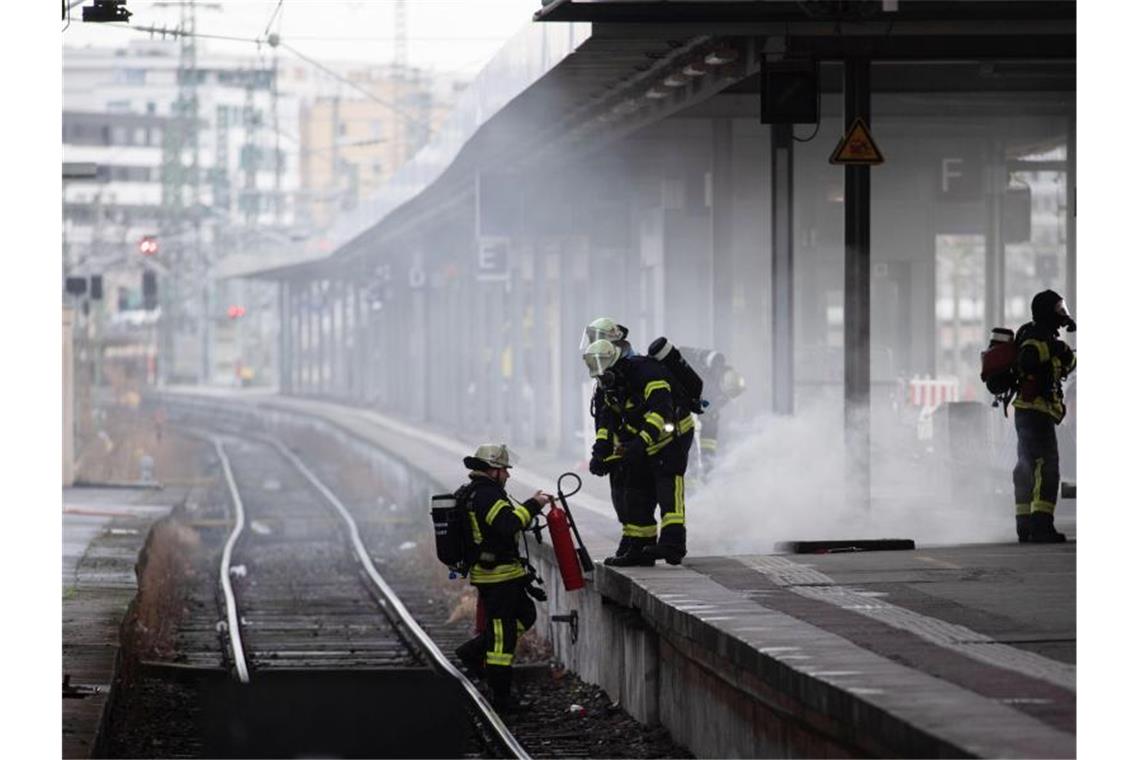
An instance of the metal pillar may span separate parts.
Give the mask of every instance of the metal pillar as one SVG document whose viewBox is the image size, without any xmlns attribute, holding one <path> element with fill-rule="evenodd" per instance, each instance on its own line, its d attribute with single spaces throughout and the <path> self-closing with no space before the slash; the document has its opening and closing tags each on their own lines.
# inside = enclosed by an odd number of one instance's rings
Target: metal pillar
<svg viewBox="0 0 1140 760">
<path fill-rule="evenodd" d="M 292 325 L 290 332 L 293 338 L 293 348 L 290 352 L 290 373 L 292 393 L 297 393 L 301 391 L 301 370 L 303 354 L 301 348 L 301 329 L 304 323 L 301 319 L 301 296 L 299 283 L 294 280 L 288 289 L 290 296 L 290 321 Z"/>
<path fill-rule="evenodd" d="M 771 232 L 772 254 L 772 403 L 774 413 L 787 415 L 794 414 L 794 293 L 793 262 L 794 240 L 793 234 L 794 210 L 793 178 L 794 160 L 792 124 L 775 124 L 770 127 L 771 149 L 771 205 L 772 215 Z"/>
<path fill-rule="evenodd" d="M 849 505 L 869 509 L 870 503 L 870 172 L 870 166 L 846 165 L 845 170 L 845 260 L 844 331 L 844 408 L 847 499 Z M 864 58 L 845 60 L 845 124 L 849 125 L 859 116 L 870 128 L 870 62 Z"/>
<path fill-rule="evenodd" d="M 289 286 L 286 281 L 279 281 L 277 291 L 277 303 L 278 323 L 280 327 L 278 334 L 278 358 L 277 367 L 278 385 L 281 393 L 288 394 L 291 390 L 291 377 L 289 373 L 291 340 L 291 323 Z"/>
<path fill-rule="evenodd" d="M 334 395 L 344 396 L 346 388 L 346 364 L 347 322 L 346 283 L 339 278 L 333 281 L 334 296 L 333 328 L 334 332 L 333 343 L 334 356 L 332 384 Z"/>
<path fill-rule="evenodd" d="M 354 371 L 354 385 L 352 389 L 352 396 L 358 401 L 364 401 L 365 358 L 367 354 L 366 332 L 365 325 L 366 314 L 363 303 L 364 291 L 359 284 L 359 279 L 353 284 L 354 342 L 353 363 Z"/>
<path fill-rule="evenodd" d="M 732 352 L 732 320 L 733 268 L 732 226 L 733 214 L 732 141 L 733 137 L 732 120 L 727 118 L 713 120 L 712 199 L 713 300 L 713 342 L 716 349 L 728 354 Z"/>
<path fill-rule="evenodd" d="M 999 139 L 991 139 L 985 169 L 985 199 L 987 218 L 987 228 L 985 254 L 985 327 L 1004 326 L 1005 281 L 1004 197 L 1009 181 L 1003 142 Z"/>
<path fill-rule="evenodd" d="M 312 286 L 313 296 L 312 306 L 314 315 L 315 327 L 313 336 L 315 377 L 312 390 L 317 393 L 323 393 L 325 382 L 325 374 L 324 369 L 326 348 L 325 329 L 326 305 L 323 290 L 323 281 L 315 279 Z"/>
<path fill-rule="evenodd" d="M 1077 150 L 1076 116 L 1075 111 L 1069 117 L 1066 147 L 1066 208 L 1065 223 L 1066 245 L 1066 272 L 1064 296 L 1070 311 L 1076 319 L 1077 309 L 1077 248 L 1076 244 L 1077 234 L 1076 164 Z M 1072 344 L 1076 346 L 1076 332 L 1068 336 Z"/>
<path fill-rule="evenodd" d="M 410 340 L 410 358 L 413 364 L 412 368 L 413 387 L 411 388 L 412 416 L 419 421 L 429 421 L 431 412 L 430 403 L 429 353 L 432 348 L 429 342 L 426 281 L 422 283 L 409 289 L 411 323 L 406 326 L 406 334 Z M 413 266 L 420 271 L 424 270 L 424 256 L 421 250 L 413 257 Z"/>
</svg>

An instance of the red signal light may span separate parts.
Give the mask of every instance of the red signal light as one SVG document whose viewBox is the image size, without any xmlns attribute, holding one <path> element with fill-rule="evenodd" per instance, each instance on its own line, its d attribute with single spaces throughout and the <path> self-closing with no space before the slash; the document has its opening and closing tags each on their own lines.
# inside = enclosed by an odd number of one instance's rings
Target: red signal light
<svg viewBox="0 0 1140 760">
<path fill-rule="evenodd" d="M 246 310 L 244 307 L 236 305 L 230 305 L 227 310 L 227 315 L 231 320 L 240 318 L 246 314 Z"/>
<path fill-rule="evenodd" d="M 158 253 L 159 247 L 157 239 L 153 236 L 147 235 L 140 240 L 138 247 L 139 252 L 145 256 L 152 256 Z"/>
</svg>

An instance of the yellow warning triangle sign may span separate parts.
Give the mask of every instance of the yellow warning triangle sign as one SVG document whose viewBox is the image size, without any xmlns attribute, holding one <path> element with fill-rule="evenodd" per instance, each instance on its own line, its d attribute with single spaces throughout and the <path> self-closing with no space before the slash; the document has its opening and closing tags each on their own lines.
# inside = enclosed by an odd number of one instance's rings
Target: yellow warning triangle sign
<svg viewBox="0 0 1140 760">
<path fill-rule="evenodd" d="M 875 165 L 883 163 L 885 159 L 872 138 L 868 127 L 861 117 L 856 117 L 829 159 L 829 163 L 843 165 Z"/>
</svg>

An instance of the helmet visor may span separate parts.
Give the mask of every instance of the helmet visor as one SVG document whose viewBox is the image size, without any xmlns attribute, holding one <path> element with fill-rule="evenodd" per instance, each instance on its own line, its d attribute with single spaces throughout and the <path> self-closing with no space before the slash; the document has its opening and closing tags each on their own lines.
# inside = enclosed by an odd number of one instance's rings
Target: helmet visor
<svg viewBox="0 0 1140 760">
<path fill-rule="evenodd" d="M 583 332 L 579 345 L 579 352 L 584 351 L 590 344 L 602 339 L 614 342 L 625 340 L 628 333 L 627 329 L 608 318 L 599 318 L 587 325 Z"/>
<path fill-rule="evenodd" d="M 1056 303 L 1054 308 L 1058 318 L 1058 323 L 1063 326 L 1068 326 L 1070 332 L 1075 331 L 1075 322 L 1068 310 L 1063 298 Z"/>
<path fill-rule="evenodd" d="M 593 342 L 587 347 L 582 356 L 591 377 L 596 378 L 600 377 L 617 362 L 620 354 L 616 346 L 606 340 L 602 339 Z"/>
<path fill-rule="evenodd" d="M 583 359 L 592 378 L 599 378 L 609 367 L 611 362 L 607 361 L 605 357 L 595 354 L 584 354 Z"/>
</svg>

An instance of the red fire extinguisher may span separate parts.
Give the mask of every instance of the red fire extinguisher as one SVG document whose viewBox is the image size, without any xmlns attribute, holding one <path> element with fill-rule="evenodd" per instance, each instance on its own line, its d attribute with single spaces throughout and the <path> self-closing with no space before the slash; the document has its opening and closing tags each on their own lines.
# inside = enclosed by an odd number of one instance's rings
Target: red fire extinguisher
<svg viewBox="0 0 1140 760">
<path fill-rule="evenodd" d="M 565 589 L 570 592 L 584 587 L 584 579 L 572 538 L 567 513 L 556 504 L 552 504 L 547 513 L 547 526 Z"/>
<path fill-rule="evenodd" d="M 566 499 L 581 490 L 581 479 L 574 472 L 568 472 L 559 477 L 557 488 L 558 504 L 552 504 L 547 513 L 547 526 L 565 589 L 570 592 L 584 587 L 583 572 L 593 572 L 593 562 L 582 541 Z M 569 476 L 577 480 L 577 487 L 568 494 L 564 493 L 561 486 L 562 481 Z"/>
</svg>

